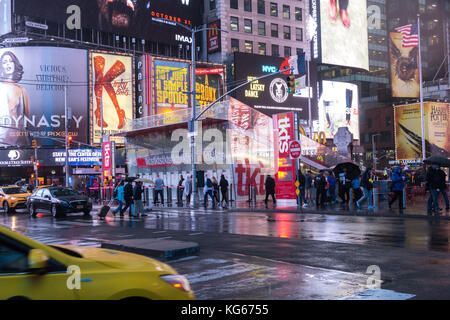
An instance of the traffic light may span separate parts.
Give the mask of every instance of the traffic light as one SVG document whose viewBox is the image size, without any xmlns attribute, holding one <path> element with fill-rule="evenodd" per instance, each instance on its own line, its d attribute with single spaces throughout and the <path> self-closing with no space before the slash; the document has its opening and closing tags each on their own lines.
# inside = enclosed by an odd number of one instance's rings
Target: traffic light
<svg viewBox="0 0 450 320">
<path fill-rule="evenodd" d="M 35 163 L 36 167 L 39 167 L 40 165 L 39 161 L 38 161 Z"/>
<path fill-rule="evenodd" d="M 73 141 L 73 137 L 72 136 L 68 136 L 67 140 L 68 142 L 68 143 L 69 148 L 72 141 Z"/>
<path fill-rule="evenodd" d="M 287 77 L 288 93 L 292 93 L 295 92 L 295 76 L 291 75 Z"/>
<path fill-rule="evenodd" d="M 37 142 L 34 138 L 32 141 L 32 146 L 35 150 L 37 147 Z"/>
</svg>

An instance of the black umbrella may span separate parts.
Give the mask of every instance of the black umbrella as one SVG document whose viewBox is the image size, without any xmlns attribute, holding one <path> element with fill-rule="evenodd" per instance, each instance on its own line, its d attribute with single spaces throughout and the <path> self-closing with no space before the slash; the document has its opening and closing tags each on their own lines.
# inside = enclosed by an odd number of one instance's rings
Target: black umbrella
<svg viewBox="0 0 450 320">
<path fill-rule="evenodd" d="M 355 164 L 351 162 L 345 162 L 337 165 L 333 168 L 333 172 L 334 172 L 336 177 L 338 177 L 339 173 L 343 172 L 344 168 L 347 170 L 347 175 L 348 179 L 354 179 L 360 176 L 361 175 L 361 171 L 358 165 Z"/>
<path fill-rule="evenodd" d="M 126 182 L 132 182 L 137 179 L 139 178 L 136 177 L 128 177 L 123 180 Z"/>
<path fill-rule="evenodd" d="M 424 163 L 427 164 L 434 164 L 438 165 L 442 167 L 450 167 L 450 159 L 444 157 L 438 156 L 432 156 L 424 160 Z"/>
</svg>

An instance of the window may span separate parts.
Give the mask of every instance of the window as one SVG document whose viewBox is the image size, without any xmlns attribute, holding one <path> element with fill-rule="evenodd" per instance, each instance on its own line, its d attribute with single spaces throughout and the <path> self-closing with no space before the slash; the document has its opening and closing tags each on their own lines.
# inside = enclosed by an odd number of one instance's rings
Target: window
<svg viewBox="0 0 450 320">
<path fill-rule="evenodd" d="M 258 43 L 258 53 L 262 55 L 266 55 L 266 44 L 264 43 Z"/>
<path fill-rule="evenodd" d="M 210 0 L 209 3 L 209 9 L 211 10 L 215 10 L 216 8 L 216 0 Z"/>
<path fill-rule="evenodd" d="M 230 0 L 230 8 L 234 9 L 238 9 L 238 0 Z"/>
<path fill-rule="evenodd" d="M 299 41 L 303 41 L 303 29 L 301 28 L 296 28 L 296 40 Z"/>
<path fill-rule="evenodd" d="M 272 22 L 271 27 L 271 36 L 274 37 L 278 38 L 278 26 L 277 24 L 273 24 Z"/>
<path fill-rule="evenodd" d="M 239 50 L 239 40 L 237 39 L 231 39 L 231 44 L 232 52 L 238 52 Z"/>
<path fill-rule="evenodd" d="M 248 53 L 253 53 L 253 42 L 251 41 L 246 40 L 245 43 L 245 52 Z"/>
<path fill-rule="evenodd" d="M 43 195 L 43 190 L 45 189 L 39 189 L 35 194 L 35 196 L 40 197 L 44 196 Z"/>
<path fill-rule="evenodd" d="M 258 35 L 262 36 L 266 36 L 266 33 L 265 22 L 261 21 L 258 21 Z"/>
<path fill-rule="evenodd" d="M 297 8 L 296 6 L 295 11 L 295 20 L 298 21 L 302 21 L 302 8 Z"/>
<path fill-rule="evenodd" d="M 257 5 L 257 10 L 258 14 L 265 14 L 265 0 L 258 0 Z"/>
<path fill-rule="evenodd" d="M 278 57 L 279 55 L 279 46 L 277 45 L 272 44 L 272 56 L 274 56 Z"/>
<path fill-rule="evenodd" d="M 301 48 L 297 48 L 296 50 L 296 54 L 299 55 L 303 53 L 305 51 Z"/>
<path fill-rule="evenodd" d="M 244 0 L 244 11 L 251 12 L 252 10 L 252 0 Z"/>
<path fill-rule="evenodd" d="M 239 19 L 236 17 L 230 17 L 231 22 L 230 27 L 232 31 L 239 31 Z"/>
<path fill-rule="evenodd" d="M 284 57 L 290 57 L 291 55 L 291 48 L 289 47 L 284 47 Z"/>
<path fill-rule="evenodd" d="M 0 274 L 11 274 L 28 272 L 28 253 L 29 249 L 24 246 L 16 245 L 10 240 L 0 235 Z"/>
<path fill-rule="evenodd" d="M 289 40 L 291 39 L 291 35 L 290 26 L 283 26 L 283 39 Z"/>
<path fill-rule="evenodd" d="M 270 3 L 270 15 L 276 17 L 278 16 L 278 7 L 277 3 Z"/>
<path fill-rule="evenodd" d="M 286 19 L 290 19 L 290 6 L 286 5 L 283 5 L 283 18 Z"/>
<path fill-rule="evenodd" d="M 244 19 L 244 29 L 245 33 L 247 33 L 251 34 L 252 32 L 252 20 L 250 19 Z"/>
<path fill-rule="evenodd" d="M 386 122 L 386 126 L 390 126 L 392 124 L 391 117 L 390 116 L 386 116 L 385 118 Z"/>
</svg>

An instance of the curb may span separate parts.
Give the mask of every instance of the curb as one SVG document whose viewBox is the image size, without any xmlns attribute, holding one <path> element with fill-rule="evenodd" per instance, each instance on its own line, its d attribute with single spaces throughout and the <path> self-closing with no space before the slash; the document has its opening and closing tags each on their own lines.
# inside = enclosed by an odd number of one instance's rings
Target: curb
<svg viewBox="0 0 450 320">
<path fill-rule="evenodd" d="M 225 212 L 229 213 L 236 212 L 263 213 L 273 214 L 276 213 L 307 214 L 327 215 L 348 216 L 356 217 L 357 216 L 363 217 L 384 218 L 402 218 L 425 219 L 433 219 L 450 220 L 450 216 L 443 216 L 442 214 L 438 216 L 432 216 L 416 214 L 405 214 L 380 212 L 374 212 L 372 213 L 368 210 L 363 210 L 362 212 L 342 211 L 335 210 L 331 211 L 319 212 L 314 210 L 306 209 L 295 210 L 293 209 L 262 209 L 240 208 L 231 208 L 226 210 L 214 209 L 187 208 L 179 207 L 173 207 L 159 208 L 157 207 L 150 211 L 157 212 L 163 212 L 167 209 L 183 210 L 184 211 L 193 210 L 201 212 Z"/>
</svg>

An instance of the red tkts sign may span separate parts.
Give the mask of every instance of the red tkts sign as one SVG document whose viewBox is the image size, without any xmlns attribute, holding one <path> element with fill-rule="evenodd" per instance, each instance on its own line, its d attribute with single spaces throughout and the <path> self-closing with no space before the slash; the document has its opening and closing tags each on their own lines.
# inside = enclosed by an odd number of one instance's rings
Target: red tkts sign
<svg viewBox="0 0 450 320">
<path fill-rule="evenodd" d="M 275 150 L 276 194 L 276 198 L 282 200 L 289 200 L 296 201 L 295 186 L 296 175 L 295 172 L 295 160 L 290 159 L 290 153 L 289 148 L 291 141 L 294 141 L 294 115 L 292 111 L 288 113 L 273 115 L 274 129 L 275 134 L 274 139 Z"/>
</svg>

